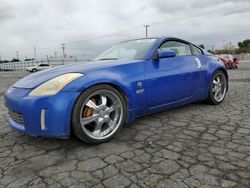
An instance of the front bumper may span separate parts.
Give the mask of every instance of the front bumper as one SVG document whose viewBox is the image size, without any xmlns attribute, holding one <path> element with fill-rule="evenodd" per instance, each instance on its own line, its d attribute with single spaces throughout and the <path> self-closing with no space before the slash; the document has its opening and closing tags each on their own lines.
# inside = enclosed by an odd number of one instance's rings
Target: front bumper
<svg viewBox="0 0 250 188">
<path fill-rule="evenodd" d="M 12 87 L 5 94 L 5 104 L 9 111 L 10 112 L 7 118 L 9 125 L 20 132 L 33 136 L 38 136 L 57 137 L 68 138 L 70 134 L 71 116 L 72 110 L 75 102 L 80 94 L 80 92 L 60 92 L 53 96 L 39 97 L 29 96 L 31 89 L 24 89 Z M 17 121 L 20 119 L 14 117 L 12 113 L 19 115 L 24 121 Z"/>
</svg>

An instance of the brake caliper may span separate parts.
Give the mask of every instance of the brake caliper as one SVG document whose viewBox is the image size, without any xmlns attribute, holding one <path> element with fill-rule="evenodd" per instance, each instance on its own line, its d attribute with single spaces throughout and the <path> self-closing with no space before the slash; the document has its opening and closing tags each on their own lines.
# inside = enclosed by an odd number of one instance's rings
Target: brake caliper
<svg viewBox="0 0 250 188">
<path fill-rule="evenodd" d="M 83 112 L 83 117 L 89 117 L 93 115 L 93 109 L 89 108 L 90 107 L 85 107 L 85 108 Z M 95 103 L 96 105 L 96 100 L 95 99 L 90 99 Z"/>
</svg>

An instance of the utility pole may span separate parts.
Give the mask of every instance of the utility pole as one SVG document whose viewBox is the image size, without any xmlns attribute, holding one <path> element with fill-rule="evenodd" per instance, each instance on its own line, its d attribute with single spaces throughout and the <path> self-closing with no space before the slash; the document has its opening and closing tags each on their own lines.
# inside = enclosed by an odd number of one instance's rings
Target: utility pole
<svg viewBox="0 0 250 188">
<path fill-rule="evenodd" d="M 19 61 L 19 53 L 20 52 L 16 51 L 17 58 Z"/>
<path fill-rule="evenodd" d="M 65 57 L 65 43 L 62 43 L 62 47 L 63 55 L 63 60 Z"/>
<path fill-rule="evenodd" d="M 62 43 L 62 49 L 63 53 L 62 62 L 64 64 L 65 50 L 65 43 Z"/>
<path fill-rule="evenodd" d="M 148 27 L 150 27 L 150 25 L 142 25 L 145 27 L 145 31 L 146 39 L 148 36 Z"/>
<path fill-rule="evenodd" d="M 47 57 L 47 63 L 50 64 L 49 60 L 49 56 L 47 54 L 46 59 Z"/>
<path fill-rule="evenodd" d="M 36 54 L 36 47 L 35 46 L 33 47 L 34 53 L 34 60 L 36 60 L 37 59 Z"/>
</svg>

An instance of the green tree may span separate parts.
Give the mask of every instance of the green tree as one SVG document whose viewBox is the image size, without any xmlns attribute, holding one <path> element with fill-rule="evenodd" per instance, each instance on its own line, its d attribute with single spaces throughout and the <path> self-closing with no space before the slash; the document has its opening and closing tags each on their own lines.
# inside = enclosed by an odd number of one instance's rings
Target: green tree
<svg viewBox="0 0 250 188">
<path fill-rule="evenodd" d="M 250 47 L 250 39 L 247 39 L 242 42 L 243 43 L 243 47 L 247 47 L 246 48 Z"/>
<path fill-rule="evenodd" d="M 249 53 L 250 51 L 250 39 L 246 39 L 241 42 L 238 42 L 238 47 L 240 47 L 236 49 L 236 53 L 238 54 L 243 53 Z"/>
<path fill-rule="evenodd" d="M 238 47 L 241 48 L 243 47 L 243 43 L 242 42 L 238 42 Z"/>
</svg>

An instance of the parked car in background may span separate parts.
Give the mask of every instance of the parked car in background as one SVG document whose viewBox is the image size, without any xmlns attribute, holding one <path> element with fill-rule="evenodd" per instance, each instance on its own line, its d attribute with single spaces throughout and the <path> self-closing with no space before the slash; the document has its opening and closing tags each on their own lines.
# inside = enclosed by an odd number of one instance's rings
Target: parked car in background
<svg viewBox="0 0 250 188">
<path fill-rule="evenodd" d="M 222 54 L 220 55 L 219 56 L 219 60 L 224 63 L 224 64 L 227 69 L 238 68 L 239 63 L 238 59 L 234 57 L 230 54 Z"/>
<path fill-rule="evenodd" d="M 239 60 L 237 58 L 233 57 L 233 64 L 234 68 L 238 68 L 239 62 Z"/>
<path fill-rule="evenodd" d="M 26 70 L 30 72 L 35 72 L 46 69 L 52 67 L 48 64 L 42 64 L 44 63 L 40 64 L 39 64 L 36 66 L 27 67 Z"/>
</svg>

